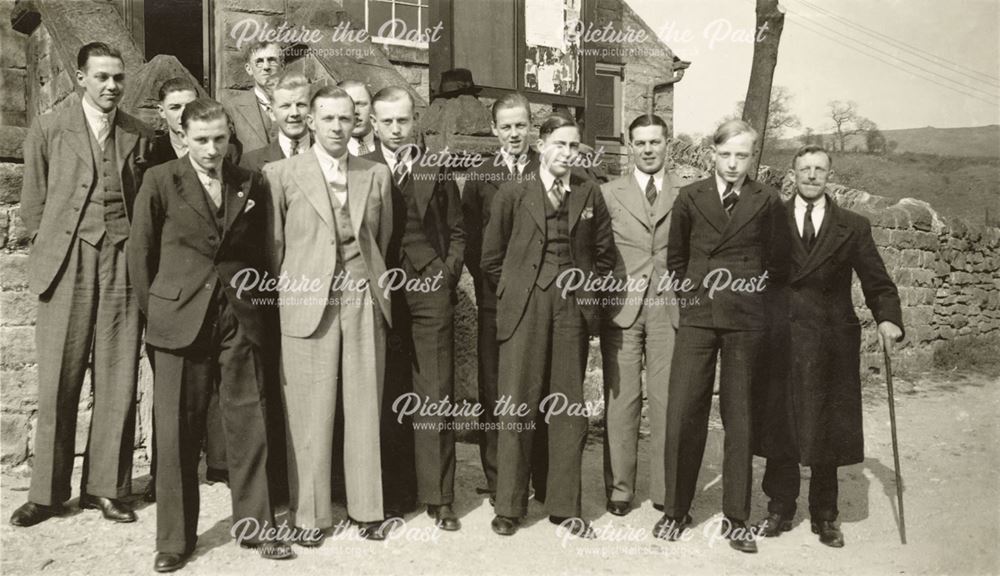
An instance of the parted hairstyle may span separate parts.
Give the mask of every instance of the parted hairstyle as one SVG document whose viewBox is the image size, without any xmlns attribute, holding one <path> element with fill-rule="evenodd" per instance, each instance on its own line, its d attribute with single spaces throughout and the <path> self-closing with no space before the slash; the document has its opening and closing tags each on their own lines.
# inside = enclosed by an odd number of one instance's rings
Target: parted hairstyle
<svg viewBox="0 0 1000 576">
<path fill-rule="evenodd" d="M 576 127 L 579 131 L 579 125 L 574 119 L 564 112 L 558 111 L 550 114 L 542 123 L 539 129 L 539 138 L 543 139 L 559 128 L 566 127 Z"/>
<path fill-rule="evenodd" d="M 629 138 L 631 141 L 634 129 L 642 127 L 653 126 L 661 126 L 664 138 L 669 138 L 670 134 L 669 127 L 665 121 L 659 116 L 655 114 L 643 114 L 634 119 L 629 126 L 628 130 Z"/>
<path fill-rule="evenodd" d="M 187 91 L 194 92 L 197 97 L 198 93 L 198 90 L 195 84 L 187 78 L 179 77 L 175 77 L 164 81 L 160 86 L 158 92 L 158 97 L 160 102 L 163 102 L 168 95 L 174 92 Z"/>
<path fill-rule="evenodd" d="M 229 122 L 228 116 L 222 104 L 215 100 L 205 97 L 199 97 L 186 105 L 181 116 L 181 125 L 185 130 L 189 127 L 189 123 L 194 120 L 201 121 L 208 121 L 220 118 L 224 119 Z"/>
<path fill-rule="evenodd" d="M 801 157 L 809 154 L 820 153 L 825 154 L 828 159 L 828 164 L 831 169 L 833 161 L 830 152 L 824 147 L 819 145 L 811 144 L 802 146 L 798 149 L 792 159 L 791 164 L 792 169 L 795 169 L 797 160 Z"/>
<path fill-rule="evenodd" d="M 715 132 L 712 139 L 714 145 L 718 146 L 739 135 L 746 134 L 750 135 L 755 144 L 759 137 L 758 132 L 745 121 L 739 119 L 735 119 L 724 122 L 720 125 Z"/>
<path fill-rule="evenodd" d="M 124 60 L 120 51 L 103 42 L 91 42 L 81 47 L 78 52 L 77 57 L 77 69 L 84 70 L 90 57 L 97 57 L 104 56 L 116 58 L 124 64 Z"/>
</svg>

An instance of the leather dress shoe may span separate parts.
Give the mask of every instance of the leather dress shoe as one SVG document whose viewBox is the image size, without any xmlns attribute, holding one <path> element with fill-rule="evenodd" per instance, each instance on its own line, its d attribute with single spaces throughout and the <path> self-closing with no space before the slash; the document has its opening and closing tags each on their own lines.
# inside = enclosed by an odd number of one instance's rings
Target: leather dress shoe
<svg viewBox="0 0 1000 576">
<path fill-rule="evenodd" d="M 825 545 L 836 548 L 844 547 L 844 542 L 843 535 L 839 528 L 832 521 L 826 520 L 813 520 L 811 523 L 812 532 L 819 535 L 820 542 Z"/>
<path fill-rule="evenodd" d="M 294 527 L 293 532 L 294 536 L 291 542 L 304 548 L 318 548 L 323 544 L 327 536 L 324 530 L 317 528 L 310 529 L 298 527 Z"/>
<path fill-rule="evenodd" d="M 782 532 L 789 532 L 792 528 L 792 519 L 777 513 L 771 513 L 755 525 L 755 529 L 756 533 L 765 537 L 776 537 L 780 536 Z"/>
<path fill-rule="evenodd" d="M 221 469 L 209 467 L 206 471 L 206 482 L 211 485 L 219 482 L 224 483 L 228 486 L 229 482 L 229 474 L 227 469 Z"/>
<path fill-rule="evenodd" d="M 447 531 L 457 531 L 461 528 L 461 524 L 454 512 L 450 504 L 436 506 L 428 505 L 427 510 L 428 515 L 435 519 L 435 524 L 439 529 Z"/>
<path fill-rule="evenodd" d="M 562 517 L 549 515 L 549 521 L 553 524 L 558 525 L 567 529 L 569 534 L 584 539 L 596 539 L 596 534 L 589 523 L 578 517 Z"/>
<path fill-rule="evenodd" d="M 729 542 L 731 548 L 738 551 L 746 553 L 757 553 L 758 549 L 756 543 L 756 534 L 744 521 L 727 518 L 727 521 L 722 524 L 724 535 Z"/>
<path fill-rule="evenodd" d="M 51 506 L 38 504 L 28 501 L 22 505 L 11 515 L 10 522 L 11 525 L 21 527 L 29 527 L 42 522 L 52 517 L 57 516 L 64 510 L 60 505 Z"/>
<path fill-rule="evenodd" d="M 631 510 L 631 505 L 629 502 L 621 501 L 608 500 L 606 507 L 607 511 L 616 516 L 626 516 Z"/>
<path fill-rule="evenodd" d="M 280 541 L 273 542 L 240 542 L 240 548 L 256 551 L 263 559 L 274 560 L 282 560 L 294 558 L 295 555 L 288 543 Z"/>
<path fill-rule="evenodd" d="M 154 571 L 161 573 L 171 572 L 182 568 L 186 563 L 191 554 L 181 554 L 175 553 L 157 552 L 154 561 Z"/>
<path fill-rule="evenodd" d="M 156 500 L 155 479 L 151 479 L 147 484 L 142 496 L 142 501 L 155 504 Z"/>
<path fill-rule="evenodd" d="M 497 534 L 503 536 L 510 536 L 516 533 L 518 526 L 518 519 L 499 515 L 498 515 L 491 521 L 491 529 Z"/>
<path fill-rule="evenodd" d="M 378 521 L 367 522 L 351 521 L 357 525 L 359 535 L 365 540 L 374 541 L 384 541 L 387 535 L 384 529 L 387 523 Z"/>
<path fill-rule="evenodd" d="M 92 496 L 88 494 L 82 494 L 79 499 L 79 508 L 84 509 L 96 509 L 101 511 L 104 518 L 115 522 L 124 523 L 128 523 L 136 521 L 137 517 L 133 510 L 125 503 L 119 500 L 103 497 Z"/>
<path fill-rule="evenodd" d="M 682 518 L 672 518 L 665 514 L 655 524 L 653 530 L 654 537 L 668 541 L 677 541 L 687 526 L 692 523 L 692 517 L 687 514 Z"/>
</svg>

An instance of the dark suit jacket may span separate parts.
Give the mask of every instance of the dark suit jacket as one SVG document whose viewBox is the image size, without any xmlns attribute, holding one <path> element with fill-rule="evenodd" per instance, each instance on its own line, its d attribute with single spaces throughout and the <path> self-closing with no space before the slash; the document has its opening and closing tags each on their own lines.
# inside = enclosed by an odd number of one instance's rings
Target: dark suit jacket
<svg viewBox="0 0 1000 576">
<path fill-rule="evenodd" d="M 529 148 L 527 155 L 527 162 L 520 176 L 516 177 L 511 174 L 499 153 L 487 158 L 481 166 L 469 170 L 462 192 L 462 202 L 466 234 L 465 265 L 474 279 L 477 293 L 477 305 L 496 307 L 496 298 L 482 274 L 480 263 L 482 252 L 483 235 L 490 218 L 490 211 L 493 199 L 502 184 L 512 181 L 532 180 L 538 177 L 539 162 L 537 152 Z"/>
<path fill-rule="evenodd" d="M 167 162 L 177 158 L 176 152 L 171 144 L 169 132 L 157 131 L 153 140 L 145 157 L 145 170 Z M 231 141 L 228 147 L 226 155 L 231 162 L 236 163 L 239 156 L 236 145 Z"/>
<path fill-rule="evenodd" d="M 225 162 L 223 169 L 223 193 L 225 200 L 225 226 L 220 235 L 206 194 L 187 155 L 153 168 L 147 174 L 137 200 L 128 250 L 129 272 L 142 310 L 147 318 L 146 341 L 154 346 L 166 349 L 181 349 L 193 343 L 203 323 L 218 282 L 225 294 L 229 304 L 251 341 L 260 346 L 264 341 L 264 308 L 253 300 L 262 295 L 256 289 L 244 291 L 239 297 L 232 283 L 235 276 L 238 286 L 247 270 L 262 274 L 267 268 L 269 195 L 262 176 Z"/>
<path fill-rule="evenodd" d="M 849 465 L 863 461 L 862 404 L 860 374 L 861 324 L 856 314 L 852 297 L 852 278 L 855 273 L 859 279 L 866 303 L 877 324 L 888 320 L 903 329 L 901 306 L 897 288 L 888 274 L 872 237 L 870 223 L 863 216 L 839 207 L 827 195 L 827 207 L 813 250 L 807 252 L 798 232 L 792 202 L 787 203 L 785 223 L 792 248 L 791 270 L 788 285 L 773 295 L 768 362 L 768 379 L 756 394 L 755 404 L 759 414 L 758 453 L 767 456 L 798 457 L 806 465 Z"/>
<path fill-rule="evenodd" d="M 421 271 L 436 257 L 441 259 L 451 276 L 452 286 L 457 285 L 463 263 L 466 237 L 464 227 L 461 201 L 457 186 L 448 169 L 419 166 L 419 161 L 415 161 L 410 175 L 404 189 L 400 190 L 393 177 L 392 187 L 393 205 L 393 231 L 386 263 L 389 268 L 398 267 L 402 261 L 402 240 L 408 212 L 404 195 L 412 195 L 417 203 L 417 208 L 422 217 L 422 224 L 428 240 L 436 253 L 427 255 L 408 254 L 408 259 L 417 271 Z M 380 146 L 377 150 L 364 156 L 365 159 L 388 165 Z"/>
<path fill-rule="evenodd" d="M 496 287 L 498 339 L 503 342 L 511 336 L 519 324 L 536 281 L 544 258 L 546 235 L 545 204 L 547 194 L 541 181 L 538 177 L 530 181 L 503 184 L 494 199 L 484 239 L 481 267 L 489 283 Z M 612 272 L 616 259 L 611 219 L 600 189 L 593 181 L 580 179 L 573 173 L 567 198 L 570 233 L 570 256 L 573 267 L 599 277 Z M 597 305 L 584 305 L 582 299 L 596 297 L 592 292 L 580 290 L 574 294 L 592 333 L 599 331 L 600 314 Z"/>
<path fill-rule="evenodd" d="M 20 213 L 28 235 L 34 237 L 28 269 L 30 289 L 38 295 L 47 292 L 62 268 L 75 238 L 75 233 L 83 214 L 83 206 L 97 179 L 91 148 L 89 131 L 79 95 L 74 95 L 60 108 L 38 117 L 29 129 L 24 145 L 24 167 Z M 122 194 L 127 217 L 132 220 L 133 204 L 142 179 L 142 159 L 145 141 L 152 138 L 153 132 L 142 122 L 119 109 L 115 117 L 115 145 L 118 163 L 121 170 Z"/>
<path fill-rule="evenodd" d="M 281 149 L 278 139 L 276 138 L 267 146 L 250 151 L 242 155 L 239 165 L 244 168 L 254 172 L 261 172 L 265 164 L 276 161 L 285 159 L 284 153 Z"/>
<path fill-rule="evenodd" d="M 262 117 L 256 95 L 252 89 L 239 91 L 231 90 L 226 93 L 224 97 L 220 97 L 220 101 L 224 106 L 233 129 L 231 140 L 237 147 L 239 155 L 268 145 L 275 137 L 276 123 L 272 123 L 270 132 L 266 127 Z"/>
<path fill-rule="evenodd" d="M 686 279 L 690 282 L 691 289 L 675 291 L 681 300 L 680 325 L 733 330 L 764 330 L 766 322 L 764 291 L 740 291 L 735 288 L 749 288 L 754 280 L 759 286 L 762 275 L 767 272 L 764 289 L 780 286 L 787 279 L 789 260 L 788 228 L 785 224 L 785 209 L 776 190 L 748 179 L 744 183 L 730 219 L 724 212 L 714 176 L 682 188 L 673 208 L 668 245 L 667 266 L 678 286 Z M 710 289 L 714 284 L 720 288 L 709 298 Z M 709 286 L 704 285 L 707 276 Z"/>
</svg>

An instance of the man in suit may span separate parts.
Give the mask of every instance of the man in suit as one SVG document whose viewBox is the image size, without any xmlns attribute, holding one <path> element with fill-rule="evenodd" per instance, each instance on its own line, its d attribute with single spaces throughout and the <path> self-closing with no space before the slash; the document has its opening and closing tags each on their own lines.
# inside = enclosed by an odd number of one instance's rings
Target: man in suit
<svg viewBox="0 0 1000 576">
<path fill-rule="evenodd" d="M 25 140 L 21 216 L 33 242 L 28 267 L 29 287 L 39 297 L 36 330 L 36 349 L 38 361 L 38 417 L 31 484 L 27 502 L 16 510 L 9 521 L 16 526 L 31 526 L 62 512 L 62 503 L 70 498 L 79 398 L 87 366 L 93 363 L 92 374 L 94 405 L 81 486 L 80 507 L 101 509 L 104 517 L 115 522 L 132 522 L 137 518 L 128 504 L 120 500 L 130 494 L 141 321 L 135 293 L 127 277 L 125 253 L 133 202 L 142 175 L 139 168 L 140 140 L 151 137 L 151 131 L 137 119 L 116 108 L 124 92 L 125 72 L 120 51 L 100 42 L 84 45 L 78 52 L 76 77 L 84 95 L 71 97 L 62 108 L 36 118 Z"/>
<path fill-rule="evenodd" d="M 277 136 L 267 146 L 247 152 L 241 157 L 240 166 L 259 173 L 266 163 L 284 159 L 308 151 L 311 146 L 311 135 L 306 121 L 309 110 L 310 90 L 310 83 L 301 73 L 290 72 L 282 75 L 276 82 L 272 91 L 273 97 L 269 112 L 270 118 L 277 127 Z"/>
<path fill-rule="evenodd" d="M 268 194 L 260 176 L 223 161 L 230 131 L 222 104 L 203 97 L 186 105 L 181 119 L 189 154 L 150 170 L 137 200 L 132 239 L 128 250 L 129 270 L 147 323 L 146 340 L 155 357 L 154 398 L 158 442 L 156 572 L 168 572 L 182 567 L 196 545 L 199 509 L 198 465 L 210 394 L 218 388 L 231 480 L 234 532 L 241 547 L 256 548 L 267 559 L 291 558 L 291 550 L 285 542 L 265 542 L 264 528 L 275 527 L 265 468 L 267 449 L 261 376 L 265 323 L 259 291 L 246 285 L 246 277 L 266 269 Z M 259 529 L 246 531 L 249 524 Z"/>
<path fill-rule="evenodd" d="M 166 131 L 157 133 L 146 157 L 147 169 L 187 155 L 187 146 L 180 120 L 185 106 L 198 97 L 197 88 L 187 78 L 177 77 L 166 80 L 160 87 L 158 93 L 159 99 L 158 112 L 166 125 Z M 209 483 L 222 482 L 228 483 L 228 474 L 225 455 L 225 441 L 217 393 L 213 393 L 209 403 L 205 436 L 205 446 L 207 470 L 206 479 Z M 150 479 L 142 498 L 149 503 L 155 501 L 156 448 L 154 427 L 151 441 L 152 447 L 152 459 L 150 467 Z M 232 160 L 236 157 L 235 148 L 231 143 L 226 155 Z M 152 354 L 147 353 L 149 360 L 153 361 Z"/>
<path fill-rule="evenodd" d="M 644 366 L 651 434 L 650 493 L 655 507 L 662 510 L 664 489 L 664 450 L 668 380 L 678 316 L 674 293 L 660 282 L 667 276 L 666 261 L 671 208 L 679 190 L 679 177 L 670 171 L 667 158 L 668 126 L 662 118 L 653 114 L 638 116 L 629 127 L 630 149 L 635 167 L 632 173 L 601 187 L 611 217 L 617 255 L 616 279 L 623 285 L 608 295 L 607 316 L 601 334 L 606 422 L 604 449 L 604 470 L 607 511 L 622 517 L 629 512 L 634 496 L 642 399 L 642 370 Z"/>
<path fill-rule="evenodd" d="M 786 280 L 788 256 L 787 226 L 783 225 L 785 214 L 777 192 L 748 178 L 747 171 L 758 134 L 743 120 L 723 122 L 713 137 L 715 170 L 711 177 L 683 188 L 673 206 L 668 242 L 667 265 L 680 304 L 679 324 L 670 373 L 666 419 L 664 515 L 654 527 L 655 536 L 675 541 L 687 523 L 705 447 L 717 357 L 721 357 L 719 392 L 720 410 L 725 429 L 723 476 L 723 512 L 726 518 L 720 527 L 734 549 L 750 553 L 756 552 L 755 534 L 747 527 L 752 479 L 752 439 L 751 388 L 756 360 L 761 353 L 766 319 L 763 293 Z"/>
<path fill-rule="evenodd" d="M 371 109 L 371 95 L 366 85 L 362 82 L 354 80 L 343 80 L 337 86 L 348 92 L 355 104 L 356 122 L 348 146 L 349 153 L 354 156 L 364 156 L 376 151 L 378 143 L 372 122 Z"/>
<path fill-rule="evenodd" d="M 581 517 L 581 466 L 588 421 L 581 411 L 589 332 L 598 332 L 599 308 L 593 304 L 593 291 L 570 285 L 570 277 L 591 279 L 611 273 L 616 258 L 610 217 L 599 187 L 589 180 L 571 177 L 570 167 L 579 145 L 580 132 L 572 118 L 554 112 L 542 123 L 539 136 L 540 165 L 538 178 L 504 184 L 494 199 L 483 244 L 482 269 L 497 294 L 497 337 L 500 342 L 500 364 L 506 367 L 499 377 L 498 393 L 512 408 L 499 417 L 497 496 L 492 530 L 501 535 L 513 535 L 527 509 L 535 420 L 547 420 L 549 464 L 545 505 L 551 522 L 582 538 L 592 538 L 596 534 Z"/>
<path fill-rule="evenodd" d="M 403 277 L 435 286 L 428 291 L 397 290 L 400 319 L 396 331 L 409 357 L 413 391 L 421 400 L 434 404 L 454 398 L 454 305 L 457 300 L 456 287 L 461 273 L 465 239 L 463 228 L 461 202 L 456 184 L 447 171 L 424 165 L 424 158 L 414 142 L 416 134 L 414 103 L 408 91 L 398 87 L 386 87 L 374 96 L 372 119 L 379 134 L 380 148 L 365 158 L 387 164 L 393 175 L 393 209 L 396 215 L 389 250 L 389 266 L 400 270 Z M 439 529 L 452 531 L 460 529 L 460 523 L 453 510 L 455 464 L 455 435 L 448 418 L 441 416 L 425 416 L 418 413 L 414 418 L 414 431 L 417 501 L 424 503 Z M 396 398 L 390 397 L 386 402 L 391 406 Z M 390 367 L 390 376 L 399 374 Z"/>
<path fill-rule="evenodd" d="M 282 47 L 275 42 L 257 41 L 250 44 L 245 51 L 245 72 L 253 79 L 253 90 L 237 92 L 223 102 L 235 130 L 234 138 L 239 154 L 265 147 L 276 137 L 276 128 L 270 114 L 271 104 L 271 91 L 283 68 L 284 58 Z"/>
<path fill-rule="evenodd" d="M 792 257 L 788 286 L 776 297 L 768 357 L 769 377 L 755 394 L 765 413 L 757 420 L 761 433 L 761 454 L 768 457 L 762 488 L 769 498 L 768 515 L 760 524 L 764 536 L 773 537 L 791 529 L 800 487 L 799 464 L 810 466 L 809 509 L 812 530 L 826 546 L 843 547 L 845 539 L 836 523 L 838 491 L 837 467 L 860 463 L 864 460 L 860 371 L 861 325 L 855 313 L 852 298 L 852 273 L 859 278 L 864 298 L 875 319 L 880 346 L 891 352 L 894 343 L 903 338 L 901 305 L 897 289 L 889 275 L 873 240 L 869 222 L 862 216 L 837 206 L 825 188 L 833 160 L 822 146 L 804 146 L 795 154 L 789 176 L 795 183 L 796 194 L 787 205 L 786 226 L 791 237 Z"/>
<path fill-rule="evenodd" d="M 325 86 L 312 97 L 307 121 L 317 140 L 310 152 L 266 165 L 264 172 L 271 189 L 275 214 L 272 272 L 294 278 L 316 279 L 320 289 L 306 293 L 281 292 L 280 315 L 283 387 L 288 422 L 292 512 L 296 526 L 313 535 L 300 543 L 318 546 L 326 529 L 332 526 L 331 479 L 335 413 L 338 401 L 344 403 L 344 466 L 348 513 L 365 539 L 384 540 L 379 427 L 385 345 L 385 324 L 391 321 L 390 302 L 376 282 L 386 272 L 385 258 L 392 226 L 391 179 L 386 167 L 361 158 L 349 158 L 346 147 L 354 121 L 353 101 L 342 89 Z"/>
<path fill-rule="evenodd" d="M 478 386 L 479 402 L 483 410 L 480 420 L 483 426 L 480 436 L 480 455 L 491 505 L 495 502 L 497 467 L 497 437 L 495 409 L 499 368 L 499 345 L 496 335 L 496 297 L 480 266 L 482 251 L 482 235 L 489 221 L 492 202 L 501 184 L 538 178 L 538 155 L 530 146 L 529 133 L 531 126 L 530 102 L 520 93 L 508 93 L 497 99 L 492 108 L 492 129 L 500 144 L 498 152 L 467 172 L 462 198 L 466 235 L 465 264 L 474 280 L 478 318 L 477 346 L 478 354 Z M 544 502 L 545 443 L 536 443 L 533 481 L 536 497 Z"/>
</svg>

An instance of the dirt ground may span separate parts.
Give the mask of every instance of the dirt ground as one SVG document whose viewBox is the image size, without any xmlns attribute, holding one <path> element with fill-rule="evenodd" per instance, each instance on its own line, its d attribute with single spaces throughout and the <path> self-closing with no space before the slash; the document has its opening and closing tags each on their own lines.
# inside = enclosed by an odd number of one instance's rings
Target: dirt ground
<svg viewBox="0 0 1000 576">
<path fill-rule="evenodd" d="M 908 545 L 900 544 L 887 405 L 880 393 L 868 393 L 865 408 L 866 462 L 840 469 L 840 511 L 846 547 L 838 550 L 824 547 L 810 531 L 805 502 L 806 478 L 793 531 L 761 542 L 759 555 L 738 554 L 714 536 L 721 504 L 721 431 L 716 424 L 711 433 L 694 506 L 695 529 L 687 542 L 666 543 L 651 537 L 651 528 L 659 516 L 646 495 L 647 460 L 640 461 L 639 507 L 622 519 L 604 512 L 600 442 L 588 444 L 584 461 L 584 513 L 602 536 L 595 541 L 563 540 L 534 501 L 525 526 L 513 537 L 501 538 L 490 531 L 491 508 L 474 490 L 483 483 L 476 446 L 463 444 L 458 447 L 457 508 L 464 528 L 455 534 L 436 531 L 425 513 L 412 514 L 391 542 L 373 543 L 353 539 L 329 540 L 318 550 L 297 549 L 298 558 L 288 561 L 265 561 L 229 541 L 230 505 L 225 485 L 203 485 L 199 548 L 182 574 L 198 575 L 301 574 L 708 574 L 731 573 L 764 574 L 915 574 L 995 574 L 1000 572 L 998 463 L 1000 432 L 1000 380 L 980 376 L 934 375 L 898 384 L 897 411 L 904 477 Z M 102 520 L 96 511 L 77 511 L 74 499 L 66 515 L 27 529 L 14 529 L 5 520 L 26 497 L 27 477 L 6 474 L 2 479 L 0 507 L 3 574 L 151 574 L 154 554 L 155 507 L 139 503 L 137 524 L 118 525 Z M 759 489 L 764 461 L 755 461 L 754 521 L 765 514 L 766 501 Z M 138 492 L 145 485 L 146 476 L 138 478 L 133 487 Z"/>
</svg>

